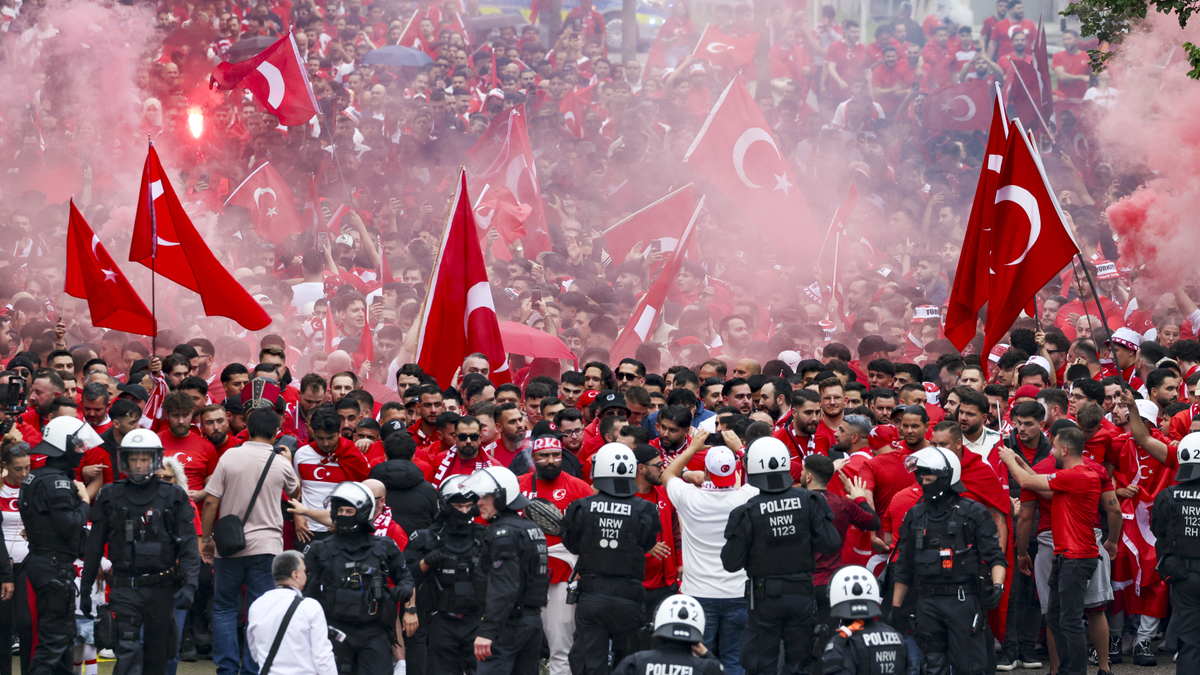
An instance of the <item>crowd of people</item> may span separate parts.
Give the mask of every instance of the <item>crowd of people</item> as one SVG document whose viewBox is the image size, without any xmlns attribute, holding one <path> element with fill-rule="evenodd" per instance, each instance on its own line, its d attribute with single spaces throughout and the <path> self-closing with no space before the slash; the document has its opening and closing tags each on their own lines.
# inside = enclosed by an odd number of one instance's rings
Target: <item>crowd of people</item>
<svg viewBox="0 0 1200 675">
<path fill-rule="evenodd" d="M 1066 30 L 1052 59 L 1056 101 L 1049 125 L 1075 143 L 1042 147 L 1045 169 L 1082 252 L 988 355 L 981 332 L 961 353 L 945 337 L 942 323 L 986 146 L 986 133 L 925 128 L 921 103 L 941 88 L 973 80 L 1005 84 L 1037 36 L 1021 2 L 999 0 L 980 30 L 935 13 L 918 24 L 906 4 L 864 41 L 864 27 L 824 5 L 817 20 L 779 5 L 765 21 L 769 76 L 754 97 L 818 224 L 829 221 L 853 183 L 859 196 L 840 251 L 762 236 L 752 208 L 716 194 L 684 157 L 733 71 L 690 53 L 701 33 L 685 2 L 674 3 L 646 62 L 610 56 L 604 18 L 585 0 L 559 23 L 535 8 L 533 26 L 472 30 L 476 2 L 167 2 L 154 7 L 154 35 L 119 106 L 136 110 L 126 128 L 105 130 L 62 71 L 88 54 L 56 29 L 56 4 L 25 0 L 4 9 L 5 58 L 31 71 L 4 112 L 0 210 L 0 333 L 4 542 L 14 569 L 0 563 L 0 644 L 19 643 L 23 673 L 94 672 L 97 645 L 109 644 L 122 672 L 155 672 L 207 656 L 221 675 L 251 672 L 270 659 L 273 672 L 415 672 L 527 672 L 543 657 L 553 675 L 603 672 L 664 639 L 684 640 L 734 674 L 808 666 L 832 638 L 838 657 L 876 615 L 900 633 L 911 672 L 974 674 L 1043 666 L 1074 675 L 1092 664 L 1197 662 L 1196 588 L 1200 549 L 1165 545 L 1200 534 L 1171 518 L 1187 512 L 1190 457 L 1199 457 L 1200 293 L 1187 272 L 1170 284 L 1122 259 L 1104 212 L 1149 175 L 1114 171 L 1089 133 L 1119 99 L 1123 71 L 1093 73 L 1081 36 Z M 526 113 L 537 202 L 515 204 L 519 237 L 493 228 L 481 237 L 496 316 L 559 338 L 574 359 L 509 356 L 507 371 L 481 354 L 466 355 L 452 381 L 438 382 L 415 361 L 413 346 L 457 174 L 497 116 L 515 107 Z M 69 194 L 115 259 L 123 260 L 136 193 L 125 183 L 144 133 L 178 172 L 178 195 L 217 255 L 272 319 L 260 332 L 209 315 L 195 294 L 159 281 L 155 339 L 94 327 L 85 302 L 61 296 Z M 684 260 L 655 324 L 630 358 L 613 358 L 612 348 L 675 245 L 646 240 L 615 260 L 603 231 L 687 182 L 709 198 L 697 219 L 696 255 Z M 240 42 L 292 34 L 322 113 L 303 126 L 283 127 L 243 90 L 209 91 L 213 65 L 246 56 Z M 261 215 L 224 201 L 266 161 L 286 182 L 307 224 L 277 243 L 254 227 Z M 432 63 L 404 68 L 364 64 L 368 52 L 415 38 Z M 760 524 L 745 504 L 788 510 L 811 499 L 830 524 Z M 79 631 L 55 626 L 60 578 L 77 557 Z M 759 34 L 752 11 L 717 5 L 711 24 L 730 37 Z M 928 521 L 962 506 L 962 548 L 931 536 Z M 761 560 L 762 528 L 796 553 L 775 570 Z M 837 578 L 875 599 L 871 615 L 836 609 L 848 594 Z M 109 636 L 88 618 L 102 603 L 117 621 Z M 149 273 L 124 265 L 135 287 L 151 298 Z M 766 617 L 780 597 L 805 616 Z M 242 548 L 230 547 L 229 517 L 241 519 Z M 772 461 L 771 479 L 754 477 L 753 456 Z M 161 515 L 129 520 L 128 499 Z M 356 559 L 352 588 L 338 556 Z M 272 627 L 296 621 L 281 647 Z M 332 647 L 309 652 L 334 627 Z M 801 263 L 783 249 L 812 250 Z"/>
</svg>

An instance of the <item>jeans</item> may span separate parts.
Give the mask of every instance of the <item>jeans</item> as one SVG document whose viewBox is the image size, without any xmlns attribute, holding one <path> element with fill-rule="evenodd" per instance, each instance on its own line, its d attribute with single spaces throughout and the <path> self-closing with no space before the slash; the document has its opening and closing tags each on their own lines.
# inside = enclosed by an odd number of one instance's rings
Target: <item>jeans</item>
<svg viewBox="0 0 1200 675">
<path fill-rule="evenodd" d="M 253 661 L 248 646 L 239 646 L 238 624 L 241 605 L 241 589 L 245 587 L 247 608 L 261 595 L 275 587 L 271 571 L 274 555 L 264 554 L 250 556 L 214 559 L 214 606 L 212 631 L 213 639 L 213 655 L 218 675 L 258 675 L 258 665 Z"/>
<path fill-rule="evenodd" d="M 1083 599 L 1089 582 L 1098 564 L 1098 559 L 1070 559 L 1056 557 L 1049 580 L 1050 594 L 1047 617 L 1047 624 L 1053 635 L 1060 662 L 1059 675 L 1086 675 L 1088 666 L 1087 659 L 1087 643 L 1083 615 Z"/>
<path fill-rule="evenodd" d="M 741 636 L 748 619 L 748 602 L 741 598 L 694 598 L 699 602 L 705 613 L 704 641 L 706 648 L 717 653 L 726 673 L 730 675 L 744 675 L 744 670 L 740 663 L 740 648 Z"/>
<path fill-rule="evenodd" d="M 179 659 L 179 652 L 182 646 L 182 640 L 184 629 L 184 623 L 188 614 L 188 610 L 180 609 L 176 608 L 175 613 L 178 628 L 180 649 L 177 649 L 174 655 L 169 657 L 167 671 L 167 675 L 177 675 Z"/>
</svg>

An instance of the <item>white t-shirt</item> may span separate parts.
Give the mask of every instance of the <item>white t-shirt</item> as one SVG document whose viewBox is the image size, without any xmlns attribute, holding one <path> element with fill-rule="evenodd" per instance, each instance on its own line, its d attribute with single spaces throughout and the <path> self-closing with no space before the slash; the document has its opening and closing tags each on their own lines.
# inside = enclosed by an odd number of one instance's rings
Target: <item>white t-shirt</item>
<svg viewBox="0 0 1200 675">
<path fill-rule="evenodd" d="M 314 302 L 318 299 L 324 297 L 324 286 L 323 282 L 303 282 L 292 286 L 293 293 L 292 306 L 298 309 L 302 309 L 307 302 Z"/>
<path fill-rule="evenodd" d="M 681 526 L 683 570 L 680 592 L 694 597 L 727 599 L 744 597 L 747 577 L 743 569 L 733 573 L 724 571 L 720 555 L 725 542 L 724 532 L 731 512 L 757 494 L 760 490 L 746 484 L 736 490 L 720 491 L 704 490 L 682 479 L 673 479 L 666 484 L 667 493 L 678 515 Z"/>
<path fill-rule="evenodd" d="M 20 513 L 17 507 L 20 490 L 20 486 L 14 487 L 0 481 L 0 511 L 3 511 L 3 517 L 2 530 L 7 550 L 14 563 L 22 563 L 29 551 L 28 541 L 21 534 L 24 528 Z"/>
</svg>

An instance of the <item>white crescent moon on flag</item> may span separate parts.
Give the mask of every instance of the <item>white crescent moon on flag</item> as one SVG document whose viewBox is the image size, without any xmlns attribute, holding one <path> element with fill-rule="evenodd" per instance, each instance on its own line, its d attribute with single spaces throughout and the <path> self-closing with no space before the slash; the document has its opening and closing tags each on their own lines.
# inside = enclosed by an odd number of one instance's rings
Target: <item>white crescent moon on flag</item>
<svg viewBox="0 0 1200 675">
<path fill-rule="evenodd" d="M 952 104 L 954 100 L 963 99 L 967 104 L 968 108 L 968 112 L 966 116 L 961 117 L 953 115 L 951 116 L 957 121 L 966 121 L 971 119 L 975 116 L 976 110 L 975 104 L 969 96 L 963 95 L 959 95 L 950 100 Z"/>
<path fill-rule="evenodd" d="M 521 202 L 520 179 L 523 173 L 528 171 L 529 167 L 523 154 L 518 154 L 510 160 L 505 170 L 505 185 L 512 192 L 519 205 Z"/>
<path fill-rule="evenodd" d="M 768 142 L 781 159 L 781 154 L 772 137 L 766 130 L 760 127 L 753 127 L 742 133 L 734 146 L 732 157 L 735 169 L 738 176 L 745 185 L 751 188 L 759 188 L 763 187 L 750 181 L 745 173 L 744 162 L 745 154 L 754 142 Z"/>
<path fill-rule="evenodd" d="M 273 188 L 268 187 L 266 188 L 259 188 L 254 191 L 253 195 L 256 206 L 261 214 L 262 210 L 259 202 L 261 195 L 268 193 L 278 201 L 277 196 Z"/>
<path fill-rule="evenodd" d="M 1040 218 L 1040 211 L 1037 200 L 1029 191 L 1022 187 L 1014 185 L 1008 185 L 997 190 L 995 201 L 997 205 L 1004 201 L 1012 201 L 1024 210 L 1030 222 L 1030 233 L 1028 242 L 1022 254 L 1016 259 L 1006 264 L 1010 266 L 1021 263 L 1032 248 L 1040 236 L 1041 225 Z"/>
<path fill-rule="evenodd" d="M 273 108 L 277 108 L 282 103 L 286 90 L 286 86 L 281 71 L 274 65 L 265 60 L 255 69 L 262 74 L 268 85 L 268 92 L 267 103 Z"/>
<path fill-rule="evenodd" d="M 94 257 L 98 260 L 98 256 L 97 247 L 100 242 L 98 236 L 94 234 L 92 239 L 91 246 L 92 251 Z"/>
<path fill-rule="evenodd" d="M 476 284 L 469 289 L 467 295 L 467 303 L 464 315 L 464 331 L 466 329 L 469 318 L 474 310 L 486 307 L 495 313 L 489 282 L 484 281 Z"/>
<path fill-rule="evenodd" d="M 722 52 L 728 51 L 731 49 L 730 45 L 723 43 L 716 42 L 712 42 L 706 46 L 706 50 L 710 53 L 714 54 L 718 54 Z M 718 46 L 721 49 L 717 49 Z"/>
<path fill-rule="evenodd" d="M 161 179 L 151 182 L 149 186 L 151 197 L 151 202 L 155 201 L 164 194 L 164 188 Z M 176 246 L 180 245 L 179 242 L 174 242 L 165 240 L 160 237 L 157 237 L 157 243 L 161 246 Z"/>
</svg>

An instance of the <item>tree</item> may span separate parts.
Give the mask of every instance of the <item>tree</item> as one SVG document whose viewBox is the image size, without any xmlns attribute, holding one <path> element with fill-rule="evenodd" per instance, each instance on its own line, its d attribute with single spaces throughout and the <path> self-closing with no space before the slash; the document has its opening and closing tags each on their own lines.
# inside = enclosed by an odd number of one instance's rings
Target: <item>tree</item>
<svg viewBox="0 0 1200 675">
<path fill-rule="evenodd" d="M 1162 14 L 1175 14 L 1181 28 L 1185 28 L 1194 13 L 1200 9 L 1200 0 L 1078 0 L 1071 3 L 1062 14 L 1066 16 L 1075 16 L 1081 21 L 1081 35 L 1095 35 L 1101 43 L 1109 43 L 1110 49 L 1105 52 L 1095 49 L 1088 51 L 1094 68 L 1100 69 L 1116 53 L 1116 49 L 1138 20 L 1146 19 L 1149 7 Z M 1183 46 L 1192 69 L 1188 74 L 1192 79 L 1200 79 L 1200 48 L 1187 41 Z"/>
</svg>

